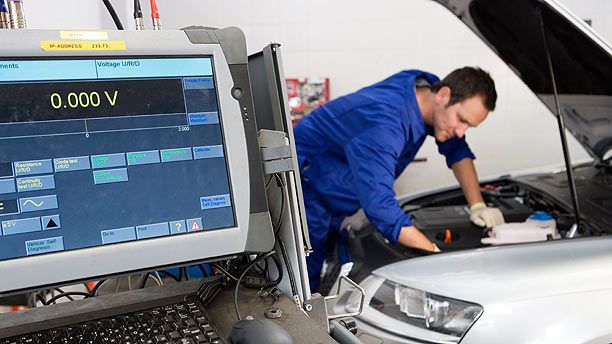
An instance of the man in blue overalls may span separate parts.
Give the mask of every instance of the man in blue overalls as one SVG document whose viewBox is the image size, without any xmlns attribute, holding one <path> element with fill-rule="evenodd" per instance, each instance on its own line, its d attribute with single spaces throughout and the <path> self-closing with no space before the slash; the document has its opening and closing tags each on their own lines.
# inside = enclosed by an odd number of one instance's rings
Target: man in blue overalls
<svg viewBox="0 0 612 344">
<path fill-rule="evenodd" d="M 437 247 L 413 225 L 411 217 L 401 209 L 395 197 L 393 186 L 395 180 L 413 159 L 428 135 L 435 137 L 439 152 L 445 156 L 448 167 L 452 169 L 461 186 L 470 207 L 471 219 L 477 225 L 491 227 L 504 222 L 500 209 L 487 207 L 482 198 L 473 161 L 474 157 L 464 138 L 466 130 L 480 124 L 495 107 L 497 96 L 494 83 L 489 74 L 478 68 L 465 67 L 454 71 L 441 81 L 435 75 L 417 70 L 402 71 L 380 82 L 329 102 L 303 118 L 295 128 L 295 137 L 301 175 L 308 227 L 313 251 L 307 260 L 311 286 L 313 290 L 318 286 L 321 268 L 327 256 L 328 238 L 336 238 L 344 218 L 362 208 L 368 219 L 390 243 L 431 251 L 439 251 Z"/>
</svg>

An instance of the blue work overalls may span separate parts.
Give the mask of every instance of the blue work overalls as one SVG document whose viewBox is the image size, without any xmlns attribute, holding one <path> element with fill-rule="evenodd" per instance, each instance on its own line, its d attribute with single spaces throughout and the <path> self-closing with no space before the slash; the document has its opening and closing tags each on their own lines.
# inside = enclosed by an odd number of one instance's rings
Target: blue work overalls
<svg viewBox="0 0 612 344">
<path fill-rule="evenodd" d="M 424 79 L 432 84 L 439 80 L 435 75 L 416 70 L 406 70 L 398 73 L 380 82 L 351 94 L 336 99 L 322 106 L 303 118 L 295 128 L 295 139 L 301 174 L 307 221 L 313 252 L 307 259 L 311 288 L 316 288 L 323 263 L 327 256 L 328 237 L 336 239 L 342 219 L 363 208 L 369 220 L 391 244 L 396 244 L 402 227 L 412 225 L 411 217 L 403 212 L 396 200 L 393 185 L 395 180 L 413 159 L 428 135 L 433 135 L 433 129 L 424 123 L 416 98 L 414 85 L 416 79 Z M 443 143 L 437 142 L 439 152 L 445 155 L 448 167 L 466 157 L 474 158 L 464 138 L 452 138 Z"/>
</svg>

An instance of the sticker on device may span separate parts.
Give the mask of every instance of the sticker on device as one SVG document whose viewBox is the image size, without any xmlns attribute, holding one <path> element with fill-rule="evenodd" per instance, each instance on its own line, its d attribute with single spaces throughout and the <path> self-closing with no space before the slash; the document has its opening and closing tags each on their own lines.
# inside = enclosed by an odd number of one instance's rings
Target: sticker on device
<svg viewBox="0 0 612 344">
<path fill-rule="evenodd" d="M 200 198 L 201 205 L 201 209 L 204 210 L 218 208 L 227 207 L 231 206 L 231 203 L 229 193 L 224 195 L 220 195 L 204 197 Z"/>
</svg>

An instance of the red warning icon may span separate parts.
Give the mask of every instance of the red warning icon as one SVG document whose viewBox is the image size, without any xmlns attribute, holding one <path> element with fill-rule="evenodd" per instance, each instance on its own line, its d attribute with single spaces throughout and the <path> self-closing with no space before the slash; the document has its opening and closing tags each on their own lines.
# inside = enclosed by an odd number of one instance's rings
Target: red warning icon
<svg viewBox="0 0 612 344">
<path fill-rule="evenodd" d="M 199 224 L 197 220 L 191 220 L 190 231 L 200 231 L 202 229 L 200 224 Z"/>
</svg>

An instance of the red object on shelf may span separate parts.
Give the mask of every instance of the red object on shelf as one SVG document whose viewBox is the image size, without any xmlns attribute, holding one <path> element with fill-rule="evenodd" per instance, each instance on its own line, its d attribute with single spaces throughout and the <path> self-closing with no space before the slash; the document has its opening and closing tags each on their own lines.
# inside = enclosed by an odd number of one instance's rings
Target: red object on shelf
<svg viewBox="0 0 612 344">
<path fill-rule="evenodd" d="M 329 101 L 329 78 L 322 78 L 314 77 L 308 78 L 303 77 L 299 78 L 287 78 L 286 81 L 289 105 L 291 112 L 293 125 L 297 124 L 298 121 L 313 110 Z"/>
</svg>

